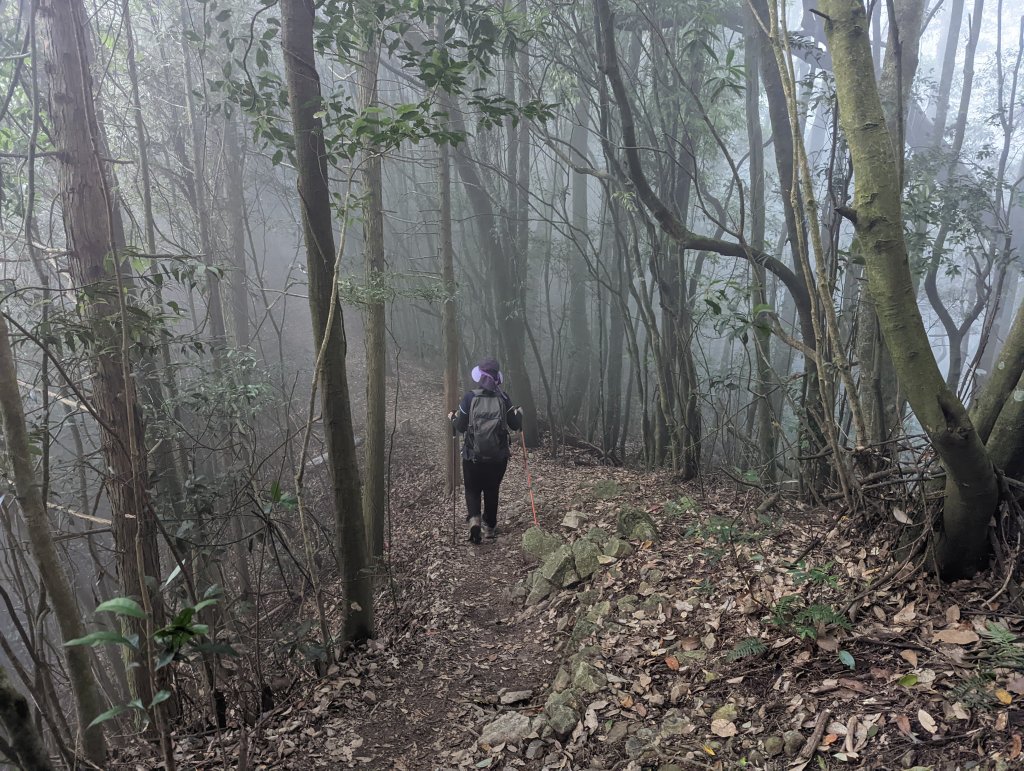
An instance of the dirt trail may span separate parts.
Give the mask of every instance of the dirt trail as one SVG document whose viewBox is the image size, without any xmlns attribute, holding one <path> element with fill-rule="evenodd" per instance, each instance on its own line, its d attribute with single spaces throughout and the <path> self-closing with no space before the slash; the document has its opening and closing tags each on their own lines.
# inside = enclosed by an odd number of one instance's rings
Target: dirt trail
<svg viewBox="0 0 1024 771">
<path fill-rule="evenodd" d="M 542 707 L 546 689 L 559 662 L 552 643 L 558 623 L 550 617 L 526 613 L 510 591 L 529 571 L 520 547 L 522 533 L 533 523 L 521 453 L 512 456 L 502 490 L 499 511 L 499 537 L 476 546 L 468 542 L 461 488 L 454 502 L 444 488 L 444 461 L 439 449 L 438 428 L 432 415 L 400 420 L 391 465 L 392 478 L 390 563 L 391 577 L 378 605 L 380 639 L 348 658 L 335 678 L 328 678 L 312 695 L 295 706 L 295 714 L 321 703 L 321 719 L 286 756 L 293 766 L 317 768 L 414 769 L 455 768 L 468 762 L 485 715 L 494 712 L 504 691 L 533 691 L 531 700 L 515 704 L 516 709 L 529 712 Z M 405 386 L 402 403 L 431 404 L 440 400 L 432 388 Z M 557 485 L 557 477 L 542 470 L 534 485 L 538 502 L 545 500 L 547 484 Z M 304 739 L 327 738 L 319 747 Z M 544 462 L 534 458 L 530 463 L 545 468 Z"/>
</svg>

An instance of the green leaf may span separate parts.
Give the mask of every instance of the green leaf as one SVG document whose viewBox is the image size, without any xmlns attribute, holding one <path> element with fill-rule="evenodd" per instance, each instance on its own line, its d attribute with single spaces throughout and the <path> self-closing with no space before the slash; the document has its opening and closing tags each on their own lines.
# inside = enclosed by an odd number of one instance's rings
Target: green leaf
<svg viewBox="0 0 1024 771">
<path fill-rule="evenodd" d="M 906 675 L 899 679 L 898 684 L 904 687 L 911 687 L 917 684 L 919 679 L 916 674 L 911 673 Z"/>
<path fill-rule="evenodd" d="M 113 718 L 121 714 L 130 708 L 126 705 L 116 705 L 97 716 L 96 718 L 91 721 L 87 728 L 91 728 L 97 725 Z"/>
<path fill-rule="evenodd" d="M 171 693 L 166 690 L 160 690 L 154 697 L 149 706 L 150 709 L 163 702 L 167 700 L 171 697 Z"/>
<path fill-rule="evenodd" d="M 95 610 L 95 612 L 111 612 L 120 615 L 142 619 L 146 618 L 146 613 L 137 602 L 129 598 L 121 597 L 116 597 L 100 604 Z"/>
<path fill-rule="evenodd" d="M 166 579 L 165 579 L 160 588 L 161 592 L 167 589 L 171 584 L 181 573 L 181 565 L 176 565 L 174 569 Z"/>
<path fill-rule="evenodd" d="M 136 647 L 131 640 L 116 632 L 105 630 L 100 630 L 86 635 L 86 636 L 69 640 L 64 643 L 65 647 L 89 645 L 96 646 L 107 643 L 114 643 L 123 645 L 134 648 Z"/>
<path fill-rule="evenodd" d="M 855 668 L 855 659 L 849 651 L 845 650 L 840 650 L 838 653 L 839 660 L 847 667 L 851 670 Z"/>
</svg>

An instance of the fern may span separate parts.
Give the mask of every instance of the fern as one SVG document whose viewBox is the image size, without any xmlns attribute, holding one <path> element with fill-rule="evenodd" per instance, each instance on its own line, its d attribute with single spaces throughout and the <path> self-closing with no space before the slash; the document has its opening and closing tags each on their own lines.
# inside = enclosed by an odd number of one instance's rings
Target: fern
<svg viewBox="0 0 1024 771">
<path fill-rule="evenodd" d="M 985 656 L 995 668 L 1024 669 L 1024 648 L 1016 634 L 999 624 L 989 621 L 983 634 L 987 641 L 985 648 Z"/>
<path fill-rule="evenodd" d="M 963 678 L 951 689 L 949 701 L 954 703 L 959 702 L 968 709 L 975 710 L 981 708 L 993 706 L 996 700 L 991 691 L 992 674 L 986 671 L 968 675 Z"/>
<path fill-rule="evenodd" d="M 798 623 L 803 622 L 814 625 L 835 626 L 845 629 L 849 629 L 851 625 L 848 619 L 844 616 L 837 612 L 835 608 L 829 605 L 819 604 L 812 604 L 797 613 L 795 619 Z"/>
<path fill-rule="evenodd" d="M 748 637 L 741 641 L 730 650 L 726 655 L 727 660 L 732 661 L 737 661 L 741 659 L 759 655 L 767 650 L 767 646 L 761 639 L 754 637 Z"/>
</svg>

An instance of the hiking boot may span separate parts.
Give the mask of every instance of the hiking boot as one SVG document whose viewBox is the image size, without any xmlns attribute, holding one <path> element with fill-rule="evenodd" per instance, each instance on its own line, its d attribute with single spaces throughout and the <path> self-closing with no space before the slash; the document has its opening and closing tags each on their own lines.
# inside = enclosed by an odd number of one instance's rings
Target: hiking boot
<svg viewBox="0 0 1024 771">
<path fill-rule="evenodd" d="M 496 538 L 498 534 L 498 530 L 497 526 L 493 527 L 488 526 L 484 525 L 483 528 L 483 533 L 486 538 L 491 539 Z"/>
<path fill-rule="evenodd" d="M 476 544 L 481 544 L 481 527 L 477 525 L 473 525 L 470 529 L 470 534 L 469 539 L 471 543 Z"/>
</svg>

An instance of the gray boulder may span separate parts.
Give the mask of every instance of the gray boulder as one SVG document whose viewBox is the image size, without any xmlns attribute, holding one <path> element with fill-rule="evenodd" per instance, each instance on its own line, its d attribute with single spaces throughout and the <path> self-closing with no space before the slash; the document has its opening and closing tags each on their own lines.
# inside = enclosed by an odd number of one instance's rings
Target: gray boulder
<svg viewBox="0 0 1024 771">
<path fill-rule="evenodd" d="M 531 733 L 531 721 L 529 717 L 515 711 L 505 713 L 486 725 L 482 730 L 478 741 L 481 746 L 493 747 L 503 743 L 519 743 Z"/>
</svg>

